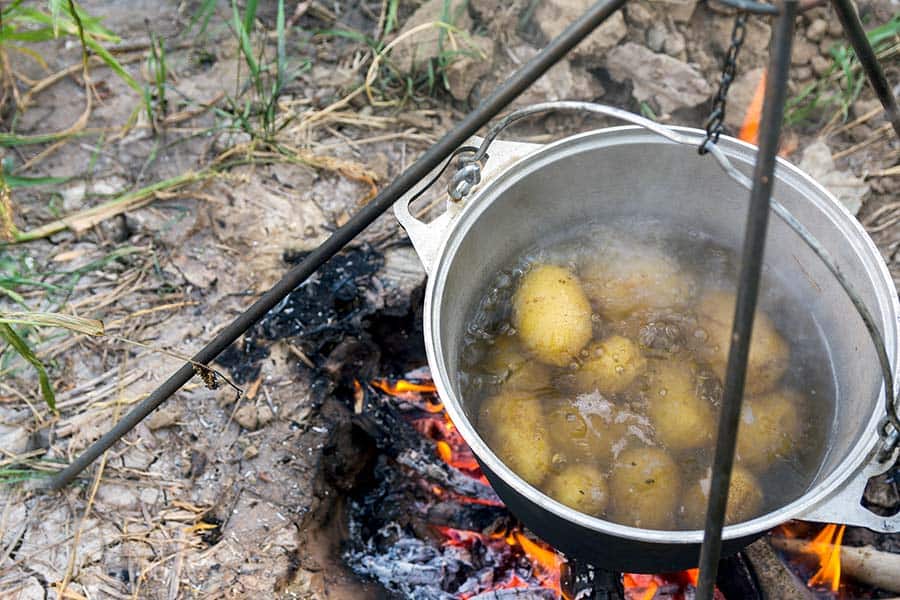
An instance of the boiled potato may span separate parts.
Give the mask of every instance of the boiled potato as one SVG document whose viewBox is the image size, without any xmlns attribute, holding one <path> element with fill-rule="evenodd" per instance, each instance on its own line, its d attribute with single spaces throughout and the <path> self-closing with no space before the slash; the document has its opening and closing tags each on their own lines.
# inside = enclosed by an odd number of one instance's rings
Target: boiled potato
<svg viewBox="0 0 900 600">
<path fill-rule="evenodd" d="M 645 447 L 625 450 L 617 458 L 610 481 L 613 506 L 613 520 L 628 525 L 648 529 L 673 529 L 675 525 L 675 512 L 680 492 L 680 475 L 678 466 L 668 453 L 659 448 Z"/>
<path fill-rule="evenodd" d="M 599 516 L 605 511 L 609 497 L 607 485 L 601 472 L 594 467 L 586 465 L 572 465 L 555 475 L 551 475 L 545 484 L 543 490 L 549 496 L 562 503 L 583 513 L 595 516 Z"/>
<path fill-rule="evenodd" d="M 647 363 L 641 354 L 638 345 L 623 336 L 613 335 L 589 346 L 587 357 L 576 374 L 576 380 L 579 387 L 582 391 L 598 390 L 601 394 L 611 394 L 623 392 L 645 368 Z"/>
<path fill-rule="evenodd" d="M 729 486 L 729 495 L 726 506 L 726 524 L 733 524 L 749 520 L 758 515 L 763 503 L 763 494 L 759 483 L 754 475 L 745 468 L 739 465 L 734 465 Z M 683 525 L 690 529 L 703 529 L 705 522 L 705 516 L 708 504 L 710 480 L 708 476 L 703 480 L 693 482 L 685 491 L 679 511 Z"/>
<path fill-rule="evenodd" d="M 677 262 L 656 249 L 640 246 L 610 249 L 585 262 L 580 271 L 585 291 L 595 306 L 605 318 L 614 321 L 620 320 L 639 310 L 667 308 L 684 305 L 691 296 L 694 283 L 693 278 L 681 269 Z"/>
<path fill-rule="evenodd" d="M 698 396 L 695 378 L 696 366 L 689 362 L 667 360 L 653 362 L 650 371 L 647 395 L 647 412 L 655 430 L 657 439 L 669 449 L 677 451 L 692 449 L 711 445 L 715 428 L 714 412 L 711 404 Z"/>
<path fill-rule="evenodd" d="M 478 414 L 478 427 L 490 447 L 507 466 L 528 482 L 537 485 L 544 479 L 550 468 L 552 457 L 550 443 L 543 412 L 539 401 L 532 395 L 521 392 L 503 392 L 484 401 Z"/>
<path fill-rule="evenodd" d="M 560 462 L 589 461 L 593 464 L 606 466 L 628 445 L 634 443 L 646 444 L 652 442 L 652 429 L 647 419 L 624 408 L 594 392 L 573 397 L 559 397 L 548 400 L 548 424 L 555 460 Z"/>
<path fill-rule="evenodd" d="M 745 387 L 745 393 L 758 394 L 769 391 L 776 386 L 788 367 L 790 355 L 789 346 L 778 332 L 769 318 L 763 311 L 757 311 L 752 332 Z M 720 291 L 706 293 L 699 303 L 698 310 L 702 326 L 708 336 L 703 352 L 710 365 L 723 382 L 727 363 L 736 298 L 733 293 Z"/>
<path fill-rule="evenodd" d="M 591 307 L 578 279 L 567 269 L 552 265 L 536 265 L 524 276 L 513 298 L 513 316 L 514 324 L 524 345 L 540 360 L 551 365 L 562 366 L 570 364 L 592 337 Z"/>
<path fill-rule="evenodd" d="M 484 362 L 484 369 L 489 373 L 503 378 L 503 390 L 510 391 L 518 391 L 537 392 L 549 388 L 551 376 L 549 368 L 542 364 L 528 360 L 517 342 L 511 336 L 501 336 L 496 339 Z"/>
<path fill-rule="evenodd" d="M 801 430 L 801 422 L 798 409 L 804 401 L 800 394 L 792 390 L 785 389 L 756 397 L 745 398 L 743 402 L 736 446 L 737 457 L 740 462 L 754 469 L 763 470 L 769 467 L 776 458 L 790 456 L 796 446 Z"/>
</svg>

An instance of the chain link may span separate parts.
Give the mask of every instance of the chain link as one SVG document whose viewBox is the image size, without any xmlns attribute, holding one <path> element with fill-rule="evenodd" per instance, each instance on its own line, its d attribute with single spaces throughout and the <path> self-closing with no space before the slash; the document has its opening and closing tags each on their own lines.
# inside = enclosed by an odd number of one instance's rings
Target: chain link
<svg viewBox="0 0 900 600">
<path fill-rule="evenodd" d="M 717 143 L 722 132 L 726 111 L 726 103 L 728 91 L 735 77 L 737 58 L 745 38 L 747 17 L 745 13 L 739 11 L 736 16 L 731 36 L 731 42 L 725 58 L 722 75 L 717 93 L 714 99 L 711 112 L 705 123 L 706 135 L 698 150 L 701 155 L 708 153 L 706 147 L 709 142 Z"/>
</svg>

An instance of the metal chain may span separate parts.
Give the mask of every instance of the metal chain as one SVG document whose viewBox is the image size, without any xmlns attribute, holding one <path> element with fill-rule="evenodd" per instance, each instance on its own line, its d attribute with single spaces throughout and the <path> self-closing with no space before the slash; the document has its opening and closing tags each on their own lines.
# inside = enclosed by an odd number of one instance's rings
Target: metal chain
<svg viewBox="0 0 900 600">
<path fill-rule="evenodd" d="M 735 76 L 737 58 L 745 38 L 747 15 L 743 12 L 737 12 L 731 36 L 731 42 L 725 58 L 722 74 L 718 90 L 713 102 L 712 110 L 705 124 L 706 136 L 698 148 L 698 152 L 702 155 L 707 153 L 706 145 L 711 142 L 716 144 L 722 131 L 726 112 L 726 103 L 728 91 Z"/>
</svg>

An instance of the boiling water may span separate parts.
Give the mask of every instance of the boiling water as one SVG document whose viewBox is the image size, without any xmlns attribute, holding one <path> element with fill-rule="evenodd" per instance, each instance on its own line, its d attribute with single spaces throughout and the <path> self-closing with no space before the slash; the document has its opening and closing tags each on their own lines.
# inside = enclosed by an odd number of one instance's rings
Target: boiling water
<svg viewBox="0 0 900 600">
<path fill-rule="evenodd" d="M 503 461 L 530 483 L 558 501 L 589 514 L 628 525 L 652 529 L 702 529 L 731 322 L 738 260 L 734 253 L 697 231 L 641 219 L 580 228 L 533 247 L 497 274 L 478 305 L 471 310 L 461 352 L 460 388 L 466 404 L 477 408 L 476 429 Z M 805 493 L 821 463 L 835 405 L 834 377 L 825 340 L 813 317 L 791 295 L 791 289 L 767 268 L 764 272 L 748 370 L 747 390 L 727 518 L 729 523 L 743 521 L 777 509 Z"/>
</svg>

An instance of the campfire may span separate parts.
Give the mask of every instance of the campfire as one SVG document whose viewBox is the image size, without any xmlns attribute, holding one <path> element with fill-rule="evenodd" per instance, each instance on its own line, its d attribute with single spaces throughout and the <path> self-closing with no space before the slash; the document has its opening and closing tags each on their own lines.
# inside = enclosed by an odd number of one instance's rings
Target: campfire
<svg viewBox="0 0 900 600">
<path fill-rule="evenodd" d="M 527 531 L 508 511 L 492 491 L 473 454 L 442 407 L 426 367 L 409 373 L 405 379 L 377 379 L 354 383 L 353 412 L 373 438 L 380 451 L 372 483 L 351 500 L 349 533 L 343 559 L 358 575 L 376 580 L 388 590 L 410 597 L 484 600 L 507 598 L 620 598 L 624 600 L 690 600 L 698 581 L 697 569 L 661 574 L 610 573 L 565 556 Z M 785 525 L 770 533 L 771 544 L 780 550 L 797 584 L 820 598 L 858 598 L 862 588 L 842 580 L 842 561 L 850 560 L 857 578 L 861 569 L 872 569 L 871 560 L 865 568 L 856 548 L 842 547 L 845 525 L 819 526 L 800 522 Z M 726 558 L 721 567 L 716 600 L 762 597 L 766 572 L 749 575 Z M 891 577 L 897 578 L 898 560 L 890 561 L 879 579 L 860 579 L 891 589 Z M 898 555 L 877 552 L 890 558 L 900 560 Z M 740 556 L 735 563 L 747 565 Z"/>
</svg>

